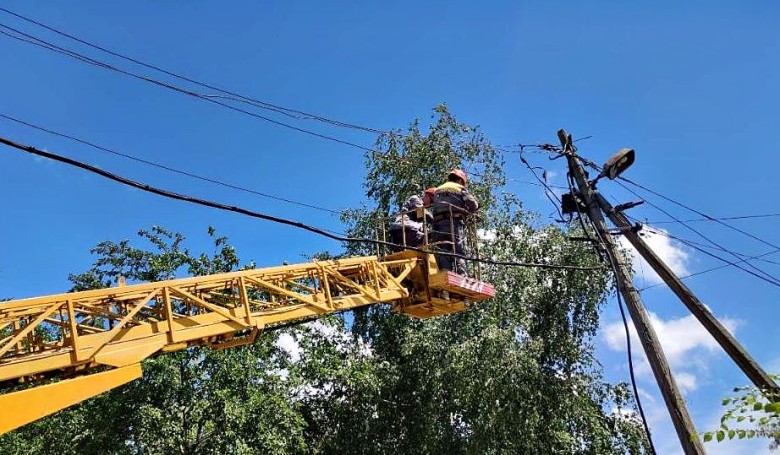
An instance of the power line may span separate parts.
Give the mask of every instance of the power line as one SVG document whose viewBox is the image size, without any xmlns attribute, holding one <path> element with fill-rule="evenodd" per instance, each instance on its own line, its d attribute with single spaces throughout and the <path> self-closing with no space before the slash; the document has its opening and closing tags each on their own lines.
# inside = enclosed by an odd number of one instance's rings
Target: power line
<svg viewBox="0 0 780 455">
<path fill-rule="evenodd" d="M 535 186 L 544 187 L 546 186 L 540 183 L 526 180 L 518 178 L 507 178 L 506 181 L 508 182 L 512 182 L 531 185 Z M 552 189 L 557 189 L 566 190 L 569 188 L 559 185 L 547 184 L 546 187 Z"/>
<path fill-rule="evenodd" d="M 535 144 L 525 143 L 520 143 L 513 145 L 505 145 L 497 147 L 499 150 L 508 153 L 520 153 L 525 151 L 529 148 L 533 148 L 532 152 L 537 153 L 544 153 L 555 152 L 559 154 L 563 154 L 563 151 L 560 146 L 553 145 L 553 144 L 539 142 Z M 593 138 L 593 135 L 587 135 L 573 140 L 572 143 L 587 140 Z M 517 150 L 512 150 L 513 147 L 517 147 Z"/>
<path fill-rule="evenodd" d="M 207 200 L 162 189 L 117 175 L 91 165 L 66 157 L 25 145 L 0 137 L 0 143 L 31 154 L 47 158 L 86 170 L 122 184 L 165 197 L 236 213 L 302 229 L 338 241 L 350 243 L 361 243 L 397 247 L 394 243 L 371 239 L 347 237 L 336 235 L 323 229 L 298 222 L 238 207 Z M 529 267 L 547 269 L 570 270 L 601 270 L 601 267 L 582 266 L 506 261 L 497 261 L 488 259 L 476 258 L 443 251 L 436 253 L 476 262 L 500 266 Z M 431 252 L 418 248 L 403 246 L 404 249 L 420 252 L 427 254 Z"/>
<path fill-rule="evenodd" d="M 520 160 L 529 170 L 534 177 L 544 188 L 545 195 L 552 204 L 559 215 L 559 219 L 563 221 L 564 217 L 561 211 L 561 200 L 549 186 L 546 180 L 546 170 L 543 170 L 544 179 L 540 178 L 535 171 L 535 167 L 530 164 L 524 156 L 522 149 L 519 155 Z M 555 200 L 552 200 L 554 196 Z"/>
<path fill-rule="evenodd" d="M 81 62 L 115 72 L 204 101 L 221 106 L 234 111 L 280 126 L 313 136 L 374 153 L 383 153 L 374 149 L 335 137 L 319 133 L 276 120 L 269 117 L 234 106 L 216 99 L 212 96 L 200 93 L 149 77 L 131 72 L 73 51 L 0 23 L 0 28 L 12 31 L 16 35 L 0 29 L 1 34 L 13 39 L 33 45 L 72 58 Z"/>
<path fill-rule="evenodd" d="M 760 269 L 754 265 L 748 262 L 747 265 L 759 273 L 754 272 L 726 259 L 702 249 L 694 248 L 705 254 L 734 266 L 754 276 L 777 286 L 780 286 L 780 280 L 768 273 Z M 741 263 L 741 258 L 736 254 L 725 248 L 696 229 L 678 219 L 673 215 L 657 205 L 649 201 L 645 200 L 647 204 L 663 213 L 667 216 L 673 219 L 711 244 L 732 255 Z M 619 181 L 617 182 L 619 185 L 636 196 L 642 198 L 634 191 Z M 776 246 L 775 249 L 780 249 Z"/>
<path fill-rule="evenodd" d="M 767 255 L 780 253 L 780 250 L 776 249 L 760 255 L 756 256 L 748 254 L 736 252 L 718 247 L 708 245 L 688 239 L 676 236 L 662 229 L 657 228 L 646 222 L 643 222 L 633 217 L 626 215 L 630 220 L 640 223 L 644 227 L 648 228 L 651 233 L 665 236 L 678 241 L 687 245 L 694 245 L 699 247 L 713 249 L 725 252 L 745 258 L 755 259 Z M 766 259 L 760 259 L 761 261 L 776 265 L 780 265 L 780 262 L 778 262 Z"/>
<path fill-rule="evenodd" d="M 693 273 L 680 277 L 681 280 L 687 279 L 692 277 L 701 275 L 707 273 L 725 268 L 731 266 L 731 264 L 724 264 L 717 266 Z M 761 258 L 768 255 L 777 253 L 777 251 L 771 251 L 765 253 L 745 258 L 736 262 L 745 262 L 756 259 Z M 640 292 L 649 289 L 650 289 L 661 285 L 665 283 L 659 283 L 654 285 L 646 286 L 639 290 Z"/>
<path fill-rule="evenodd" d="M 623 177 L 619 177 L 619 179 L 672 203 L 692 212 L 711 221 L 713 221 L 726 227 L 767 245 L 776 249 L 780 249 L 780 246 L 774 244 L 743 230 L 733 226 L 717 218 L 708 215 L 689 206 L 637 183 Z M 683 222 L 675 218 L 674 218 L 676 222 Z"/>
<path fill-rule="evenodd" d="M 20 19 L 82 44 L 116 57 L 196 85 L 228 95 L 224 98 L 249 104 L 259 108 L 268 110 L 299 119 L 310 119 L 337 126 L 359 130 L 377 134 L 388 133 L 387 131 L 340 121 L 299 110 L 289 108 L 263 101 L 206 83 L 137 59 L 88 41 L 7 9 L 0 7 L 1 11 Z"/>
<path fill-rule="evenodd" d="M 754 219 L 761 218 L 780 217 L 780 213 L 772 213 L 768 214 L 758 214 L 754 215 L 734 216 L 723 217 L 705 218 L 697 218 L 693 219 L 681 220 L 683 222 L 692 222 L 715 221 L 726 221 L 733 220 Z M 649 224 L 664 224 L 679 223 L 676 221 L 661 220 L 659 221 L 652 221 L 646 222 Z"/>
<path fill-rule="evenodd" d="M 140 158 L 105 147 L 79 138 L 74 136 L 59 132 L 15 118 L 6 114 L 0 113 L 0 117 L 53 135 L 71 140 L 108 153 L 178 174 L 225 187 L 276 200 L 300 206 L 340 215 L 340 211 L 330 209 L 285 198 L 243 187 L 208 177 L 201 176 L 196 174 Z"/>
<path fill-rule="evenodd" d="M 780 280 L 775 279 L 772 275 L 767 274 L 764 272 L 769 279 L 763 277 L 757 274 L 755 274 L 737 265 L 740 263 L 745 263 L 751 265 L 748 259 L 741 258 L 737 256 L 738 262 L 732 262 L 719 256 L 705 250 L 689 242 L 681 241 L 691 248 L 696 250 L 711 257 L 715 258 L 724 262 L 728 265 L 737 267 L 767 282 L 776 286 L 780 287 Z"/>
</svg>

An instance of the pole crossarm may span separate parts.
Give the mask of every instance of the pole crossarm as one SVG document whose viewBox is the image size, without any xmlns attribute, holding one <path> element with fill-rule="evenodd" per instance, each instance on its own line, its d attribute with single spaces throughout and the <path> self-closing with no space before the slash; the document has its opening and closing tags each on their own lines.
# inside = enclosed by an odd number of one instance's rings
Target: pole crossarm
<svg viewBox="0 0 780 455">
<path fill-rule="evenodd" d="M 0 381 L 10 380 L 35 381 L 49 372 L 58 371 L 68 374 L 83 374 L 102 366 L 123 367 L 136 364 L 157 353 L 173 351 L 195 345 L 211 345 L 217 347 L 222 343 L 236 343 L 236 339 L 251 338 L 260 330 L 329 313 L 381 302 L 397 304 L 409 298 L 409 292 L 401 283 L 420 261 L 415 257 L 386 261 L 370 256 L 257 269 L 31 298 L 0 303 Z"/>
</svg>

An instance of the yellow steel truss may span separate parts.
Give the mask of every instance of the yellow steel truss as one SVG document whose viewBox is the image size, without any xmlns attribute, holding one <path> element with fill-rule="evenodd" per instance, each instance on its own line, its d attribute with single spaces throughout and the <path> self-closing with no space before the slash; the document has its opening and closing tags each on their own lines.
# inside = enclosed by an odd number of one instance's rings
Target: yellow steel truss
<svg viewBox="0 0 780 455">
<path fill-rule="evenodd" d="M 0 434 L 141 376 L 140 362 L 153 355 L 199 344 L 222 348 L 251 343 L 259 331 L 279 325 L 314 318 L 326 314 L 382 302 L 391 304 L 395 309 L 417 317 L 428 317 L 464 310 L 467 302 L 490 298 L 487 294 L 474 293 L 476 281 L 461 277 L 456 282 L 447 278 L 447 272 L 438 273 L 431 255 L 404 251 L 380 260 L 376 257 L 361 257 L 257 269 L 47 296 L 0 303 L 0 382 L 35 382 L 48 377 L 72 378 L 0 396 Z"/>
</svg>

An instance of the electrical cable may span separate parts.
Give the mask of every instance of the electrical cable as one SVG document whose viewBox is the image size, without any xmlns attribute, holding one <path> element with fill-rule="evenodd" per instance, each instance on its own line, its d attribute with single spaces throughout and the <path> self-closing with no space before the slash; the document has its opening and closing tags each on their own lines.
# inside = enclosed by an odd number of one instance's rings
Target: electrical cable
<svg viewBox="0 0 780 455">
<path fill-rule="evenodd" d="M 763 259 L 764 256 L 773 254 L 780 253 L 780 250 L 774 250 L 757 255 L 753 255 L 739 252 L 727 251 L 742 258 L 741 262 L 746 262 L 753 259 L 757 259 L 768 264 L 780 265 L 780 262 L 767 259 Z M 720 248 L 718 248 L 675 236 L 667 233 L 652 231 L 655 233 L 669 237 L 691 247 L 697 247 L 720 250 Z"/>
<path fill-rule="evenodd" d="M 626 337 L 627 355 L 629 367 L 630 378 L 632 383 L 632 387 L 639 412 L 652 454 L 656 454 L 656 452 L 647 420 L 641 403 L 636 380 L 632 356 L 632 348 L 630 332 L 624 306 L 619 288 L 616 293 L 616 295 Z M 613 273 L 616 273 L 615 265 L 610 254 L 608 254 L 613 271 Z"/>
<path fill-rule="evenodd" d="M 754 272 L 737 264 L 719 256 L 703 250 L 698 250 L 705 254 L 734 266 L 754 276 L 777 286 L 780 286 L 780 279 L 779 279 L 748 262 L 746 264 L 759 273 Z M 690 230 L 711 244 L 734 256 L 738 261 L 742 261 L 740 257 L 703 234 L 696 229 L 681 221 L 673 215 L 657 205 L 649 201 L 645 200 L 647 204 L 663 213 L 672 219 L 679 222 L 683 226 Z M 635 191 L 618 181 L 617 183 L 622 187 L 633 194 L 637 197 L 642 198 Z"/>
<path fill-rule="evenodd" d="M 527 160 L 523 155 L 522 147 L 519 157 L 520 157 L 520 161 L 525 165 L 536 179 L 545 189 L 545 195 L 555 208 L 558 214 L 561 221 L 563 221 L 564 217 L 560 207 L 561 207 L 562 203 L 560 199 L 548 185 L 545 179 L 540 178 L 535 171 L 535 169 Z M 554 196 L 555 200 L 552 200 Z M 549 195 L 552 194 L 552 197 Z"/>
<path fill-rule="evenodd" d="M 340 211 L 325 208 L 250 189 L 211 178 L 206 177 L 140 158 L 127 154 L 80 139 L 74 136 L 59 132 L 15 118 L 0 112 L 0 117 L 59 137 L 65 138 L 96 149 L 102 151 L 171 172 L 225 187 L 276 200 L 300 206 L 340 215 Z"/>
<path fill-rule="evenodd" d="M 350 128 L 377 134 L 389 133 L 382 130 L 335 120 L 299 110 L 289 108 L 259 100 L 188 77 L 183 75 L 117 52 L 62 31 L 40 22 L 4 8 L 0 7 L 1 11 L 20 19 L 82 44 L 116 57 L 196 85 L 228 95 L 226 98 L 235 101 L 247 103 L 259 108 L 279 113 L 293 118 L 314 120 L 340 127 Z"/>
<path fill-rule="evenodd" d="M 696 276 L 722 269 L 730 266 L 730 264 L 724 264 L 697 272 L 695 272 L 678 278 L 684 280 Z M 777 251 L 770 251 L 770 252 L 748 257 L 736 262 L 745 262 L 763 257 L 768 255 L 777 253 Z M 664 283 L 659 283 L 654 285 L 646 286 L 639 290 L 640 292 L 649 289 L 666 284 Z"/>
<path fill-rule="evenodd" d="M 0 28 L 9 30 L 22 36 L 17 36 L 0 29 L 1 34 L 16 40 L 37 46 L 50 51 L 64 55 L 82 62 L 88 64 L 112 71 L 174 91 L 201 100 L 224 107 L 231 110 L 283 127 L 309 135 L 374 153 L 383 153 L 365 146 L 324 134 L 319 133 L 276 120 L 266 116 L 237 107 L 213 98 L 213 97 L 146 76 L 134 73 L 59 46 L 0 23 Z"/>
<path fill-rule="evenodd" d="M 680 220 L 683 222 L 691 222 L 714 221 L 726 221 L 733 220 L 754 219 L 759 218 L 780 217 L 780 213 L 771 213 L 769 214 L 761 214 L 738 216 L 717 217 L 711 218 L 698 218 L 694 219 Z M 662 224 L 679 223 L 676 221 L 661 220 L 659 221 L 652 221 L 646 223 L 648 224 Z"/>
<path fill-rule="evenodd" d="M 302 229 L 335 240 L 348 243 L 362 243 L 395 247 L 399 246 L 392 243 L 373 239 L 347 237 L 336 235 L 323 229 L 311 226 L 303 223 L 258 212 L 236 206 L 232 206 L 187 195 L 177 193 L 162 189 L 117 175 L 96 167 L 76 160 L 12 141 L 0 136 L 0 143 L 31 154 L 47 158 L 89 171 L 111 180 L 148 192 L 169 198 L 240 214 Z M 546 269 L 571 270 L 601 270 L 601 267 L 597 267 L 506 261 L 497 261 L 486 259 L 469 257 L 455 253 L 443 252 L 437 252 L 437 254 L 493 265 L 501 266 L 532 267 Z M 428 250 L 403 245 L 403 249 L 430 254 Z"/>
<path fill-rule="evenodd" d="M 626 337 L 626 342 L 628 363 L 630 378 L 635 399 L 650 448 L 652 454 L 656 455 L 656 452 L 651 433 L 642 405 L 638 390 L 633 361 L 631 338 L 627 319 L 621 294 L 620 285 L 617 278 L 618 276 L 617 267 L 615 263 L 617 259 L 613 257 L 611 251 L 606 251 L 606 256 L 610 264 L 616 286 L 616 295 Z M 599 242 L 603 247 L 607 242 L 593 223 L 593 221 L 589 219 L 594 232 L 599 238 Z M 585 227 L 581 214 L 578 213 L 578 218 L 587 236 L 590 237 Z M 569 183 L 572 193 L 574 190 L 572 182 L 573 176 L 569 175 Z M 630 283 L 629 286 L 634 286 Z"/>
<path fill-rule="evenodd" d="M 754 274 L 751 272 L 738 266 L 739 263 L 746 263 L 750 266 L 749 259 L 738 258 L 738 262 L 732 262 L 714 254 L 703 249 L 690 243 L 682 242 L 687 244 L 691 248 L 711 257 L 718 259 L 726 263 L 727 266 L 734 266 L 742 269 L 765 281 L 778 287 L 780 287 L 780 281 L 773 280 L 767 279 L 757 274 Z M 771 275 L 767 275 L 771 277 Z"/>
<path fill-rule="evenodd" d="M 686 278 L 722 268 L 730 266 L 735 266 L 739 263 L 748 263 L 748 261 L 778 252 L 778 250 L 770 251 L 770 252 L 759 255 L 747 257 L 739 257 L 740 256 L 748 256 L 726 250 L 725 251 L 737 256 L 739 261 L 735 262 L 731 262 L 714 254 L 704 250 L 707 246 L 700 247 L 695 243 L 671 235 L 667 233 L 668 236 L 677 240 L 691 248 L 727 263 L 725 265 L 688 275 L 681 278 Z M 759 276 L 758 277 L 776 286 L 780 287 L 780 283 L 771 281 Z M 655 286 L 650 286 L 642 289 L 648 289 Z"/>
<path fill-rule="evenodd" d="M 526 180 L 519 178 L 507 178 L 506 181 L 508 182 L 512 182 L 531 185 L 535 186 L 544 187 L 545 185 L 539 183 Z M 557 185 L 548 184 L 547 187 L 553 189 L 558 189 L 567 190 L 568 188 L 563 186 Z"/>
<path fill-rule="evenodd" d="M 0 30 L 0 34 L 55 52 L 71 57 L 88 64 L 94 65 L 151 83 L 188 95 L 214 102 L 211 98 L 224 98 L 241 102 L 250 102 L 266 104 L 275 108 L 293 112 L 312 118 L 325 121 L 343 126 L 347 126 L 379 134 L 393 134 L 393 132 L 355 125 L 328 119 L 304 112 L 270 104 L 219 88 L 187 77 L 118 53 L 86 41 L 36 21 L 0 7 L 0 11 L 2 11 L 78 42 L 115 56 L 180 79 L 214 90 L 231 95 L 227 97 L 222 97 L 194 92 L 143 76 L 137 75 L 56 45 L 2 24 L 0 26 L 29 38 L 25 39 L 7 33 Z M 335 138 L 304 130 L 284 124 L 280 126 L 290 127 L 299 131 L 372 152 L 381 153 L 383 152 Z M 217 104 L 239 112 L 257 117 L 257 115 L 222 103 L 217 102 Z M 469 173 L 480 178 L 485 176 L 475 172 Z M 259 115 L 261 119 L 277 123 L 277 122 Z"/>
<path fill-rule="evenodd" d="M 750 233 L 729 224 L 717 218 L 712 217 L 689 206 L 648 188 L 624 177 L 619 177 L 619 179 L 672 203 L 681 207 L 709 220 L 717 223 L 767 245 L 780 250 L 780 246 L 776 245 Z M 675 219 L 676 222 L 682 223 L 682 221 Z"/>
<path fill-rule="evenodd" d="M 533 148 L 532 153 L 543 153 L 556 152 L 563 155 L 562 149 L 558 146 L 552 144 L 539 142 L 535 144 L 525 143 L 519 143 L 515 145 L 505 146 L 499 146 L 498 149 L 506 153 L 521 153 L 529 150 L 524 150 L 528 148 Z M 594 136 L 590 135 L 575 139 L 571 142 L 574 143 L 586 140 L 593 138 Z M 511 147 L 518 147 L 518 150 L 511 150 Z"/>
<path fill-rule="evenodd" d="M 776 249 L 757 256 L 743 253 L 735 252 L 731 250 L 726 250 L 719 247 L 712 246 L 676 236 L 662 229 L 656 227 L 647 222 L 643 222 L 633 217 L 624 214 L 628 218 L 633 221 L 641 224 L 643 228 L 647 228 L 650 233 L 664 236 L 673 239 L 690 246 L 697 246 L 703 248 L 714 249 L 720 251 L 727 252 L 733 255 L 736 255 L 742 258 L 754 259 L 771 254 L 780 253 L 780 249 Z M 763 262 L 776 265 L 780 265 L 780 262 L 764 259 L 759 259 Z"/>
</svg>

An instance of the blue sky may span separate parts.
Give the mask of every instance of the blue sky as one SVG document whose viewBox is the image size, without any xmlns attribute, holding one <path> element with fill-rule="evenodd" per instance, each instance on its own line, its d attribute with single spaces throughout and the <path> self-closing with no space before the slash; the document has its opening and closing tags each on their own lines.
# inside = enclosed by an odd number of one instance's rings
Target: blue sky
<svg viewBox="0 0 780 455">
<path fill-rule="evenodd" d="M 627 176 L 713 216 L 777 213 L 775 174 L 780 142 L 773 129 L 779 116 L 780 43 L 774 26 L 779 7 L 771 2 L 655 2 L 641 5 L 615 2 L 482 2 L 479 6 L 459 1 L 359 3 L 349 2 L 173 2 L 113 3 L 86 1 L 76 3 L 7 1 L 3 6 L 107 47 L 262 100 L 376 128 L 404 127 L 415 117 L 427 118 L 432 106 L 445 101 L 460 120 L 480 125 L 495 144 L 555 142 L 555 131 L 563 126 L 575 136 L 594 136 L 580 143 L 580 152 L 600 163 L 621 146 L 637 149 L 637 160 Z M 362 201 L 363 151 L 298 133 L 93 67 L 0 36 L 0 112 L 154 161 L 262 191 L 332 209 L 358 205 Z M 131 238 L 138 229 L 158 225 L 187 234 L 192 249 L 207 248 L 206 227 L 212 225 L 230 238 L 243 258 L 265 265 L 299 261 L 308 253 L 338 247 L 328 240 L 274 224 L 163 199 L 111 183 L 85 173 L 3 148 L 0 152 L 0 187 L 5 215 L 0 236 L 0 296 L 23 297 L 66 290 L 68 273 L 86 270 L 92 261 L 88 250 L 101 240 Z M 746 380 L 728 358 L 699 335 L 682 305 L 666 290 L 659 286 L 643 293 L 648 309 L 657 315 L 674 369 L 682 379 L 694 419 L 701 429 L 716 427 L 720 398 Z M 777 288 L 740 271 L 728 268 L 689 279 L 689 285 L 716 315 L 729 322 L 750 352 L 771 371 L 780 372 Z M 0 119 L 0 135 L 83 160 L 152 184 L 336 230 L 341 228 L 336 216 L 226 189 L 140 165 Z M 599 357 L 610 380 L 627 380 L 626 361 L 612 324 L 619 320 L 613 301 L 604 313 L 604 329 L 597 339 Z M 639 373 L 657 445 L 666 454 L 679 448 L 650 374 Z M 546 220 L 553 209 L 538 188 L 521 182 L 533 179 L 511 154 L 506 158 L 510 187 Z M 696 272 L 720 263 L 681 244 L 656 239 L 653 245 L 681 271 Z M 728 248 L 751 255 L 771 251 L 770 247 L 710 222 L 692 225 Z M 778 217 L 733 221 L 735 225 L 774 244 Z M 370 134 L 305 122 L 296 124 L 370 147 L 374 138 Z M 711 453 L 754 453 L 765 444 L 707 445 Z M 554 175 L 553 183 L 565 184 L 563 162 L 530 156 Z M 2 13 L 0 23 L 72 45 Z M 599 189 L 619 202 L 637 199 L 613 183 L 604 181 Z M 630 212 L 637 218 L 663 222 L 664 215 L 645 205 Z M 649 200 L 685 219 L 698 217 L 647 194 Z M 674 235 L 702 242 L 695 234 L 676 224 L 660 225 Z M 757 262 L 767 272 L 780 275 L 777 265 Z M 638 275 L 639 285 L 655 283 L 647 273 Z"/>
</svg>

